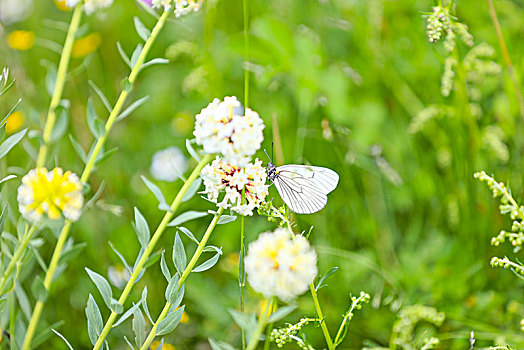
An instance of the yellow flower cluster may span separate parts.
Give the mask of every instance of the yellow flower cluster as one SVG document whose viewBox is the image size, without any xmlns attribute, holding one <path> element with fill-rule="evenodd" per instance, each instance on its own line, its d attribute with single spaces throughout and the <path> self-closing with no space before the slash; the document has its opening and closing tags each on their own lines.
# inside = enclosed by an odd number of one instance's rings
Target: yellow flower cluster
<svg viewBox="0 0 524 350">
<path fill-rule="evenodd" d="M 77 175 L 69 171 L 64 172 L 61 168 L 56 168 L 50 171 L 43 167 L 34 169 L 22 178 L 22 183 L 18 189 L 18 196 L 19 210 L 24 217 L 28 220 L 34 222 L 40 221 L 45 213 L 49 219 L 54 220 L 60 219 L 61 215 L 69 220 L 76 221 L 80 216 L 84 200 L 82 192 L 82 185 Z"/>
</svg>

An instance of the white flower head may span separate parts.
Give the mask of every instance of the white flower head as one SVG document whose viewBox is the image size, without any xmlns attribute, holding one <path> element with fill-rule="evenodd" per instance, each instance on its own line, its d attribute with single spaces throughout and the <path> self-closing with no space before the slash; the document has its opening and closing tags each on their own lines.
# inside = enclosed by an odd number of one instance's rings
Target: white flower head
<svg viewBox="0 0 524 350">
<path fill-rule="evenodd" d="M 63 172 L 62 168 L 56 168 L 50 171 L 45 168 L 37 168 L 32 170 L 22 178 L 22 183 L 18 189 L 18 194 L 17 198 L 19 205 L 19 212 L 28 220 L 34 222 L 40 221 L 45 213 L 50 220 L 58 220 L 62 215 L 69 220 L 76 221 L 80 216 L 84 200 L 82 192 L 82 184 L 77 175 L 69 171 Z"/>
<path fill-rule="evenodd" d="M 300 235 L 293 235 L 287 229 L 279 228 L 272 232 L 266 232 L 259 235 L 258 239 L 249 245 L 248 253 L 245 259 L 245 267 L 249 283 L 254 290 L 263 294 L 265 298 L 276 296 L 285 302 L 289 302 L 305 292 L 317 274 L 317 256 L 313 248 L 311 248 L 307 239 Z"/>
<path fill-rule="evenodd" d="M 65 0 L 65 5 L 70 8 L 74 7 L 79 3 L 82 1 L 80 0 Z"/>
<path fill-rule="evenodd" d="M 175 181 L 177 178 L 182 176 L 188 168 L 187 160 L 182 151 L 177 147 L 173 146 L 157 152 L 153 155 L 150 171 L 153 177 L 158 180 L 170 182 Z"/>
<path fill-rule="evenodd" d="M 97 10 L 109 7 L 113 4 L 113 0 L 84 0 L 84 8 L 85 12 L 89 15 Z"/>
<path fill-rule="evenodd" d="M 112 264 L 108 269 L 108 278 L 111 283 L 118 288 L 123 288 L 129 279 L 130 275 L 129 271 L 123 266 L 119 265 L 113 266 Z"/>
<path fill-rule="evenodd" d="M 220 153 L 224 156 L 225 160 L 235 166 L 241 167 L 246 165 L 250 159 L 260 147 L 263 137 L 264 123 L 257 113 L 246 107 L 244 116 L 244 109 L 236 97 L 225 97 L 223 101 L 216 99 L 205 108 L 196 116 L 195 129 L 193 134 L 195 135 L 197 144 L 202 145 L 206 153 Z"/>
<path fill-rule="evenodd" d="M 268 194 L 268 185 L 266 185 L 267 175 L 261 160 L 256 159 L 254 163 L 248 163 L 243 169 L 233 165 L 217 157 L 212 163 L 207 165 L 201 170 L 201 177 L 204 179 L 205 191 L 209 200 L 224 208 L 230 208 L 241 215 L 253 215 L 253 210 L 259 206 L 265 199 Z M 245 195 L 244 205 L 242 204 L 242 191 Z M 223 191 L 225 194 L 219 202 L 219 197 Z"/>
</svg>

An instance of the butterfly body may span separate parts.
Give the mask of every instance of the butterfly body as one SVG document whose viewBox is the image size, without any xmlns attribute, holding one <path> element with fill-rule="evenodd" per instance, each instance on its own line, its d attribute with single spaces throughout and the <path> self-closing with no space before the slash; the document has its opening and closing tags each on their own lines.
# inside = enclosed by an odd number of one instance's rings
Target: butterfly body
<svg viewBox="0 0 524 350">
<path fill-rule="evenodd" d="M 290 164 L 277 167 L 269 161 L 266 171 L 270 182 L 274 184 L 283 200 L 293 212 L 300 214 L 309 214 L 314 213 L 322 209 L 327 203 L 327 195 L 337 187 L 339 179 L 339 175 L 334 171 L 330 169 L 322 167 Z"/>
</svg>

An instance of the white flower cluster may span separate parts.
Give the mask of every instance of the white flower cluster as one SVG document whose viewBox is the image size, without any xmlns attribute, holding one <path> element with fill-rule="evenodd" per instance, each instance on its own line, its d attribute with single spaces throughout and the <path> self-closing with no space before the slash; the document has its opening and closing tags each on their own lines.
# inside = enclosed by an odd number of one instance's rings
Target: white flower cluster
<svg viewBox="0 0 524 350">
<path fill-rule="evenodd" d="M 113 4 L 113 0 L 84 0 L 84 8 L 85 12 L 89 15 L 97 10 L 109 7 Z M 71 8 L 77 5 L 82 0 L 65 0 L 66 6 Z"/>
<path fill-rule="evenodd" d="M 174 5 L 175 10 L 174 11 L 175 16 L 178 17 L 185 15 L 191 12 L 196 12 L 200 10 L 202 2 L 202 0 L 153 0 L 152 3 L 153 7 L 164 7 L 165 11 L 169 9 Z"/>
<path fill-rule="evenodd" d="M 249 249 L 245 261 L 245 267 L 248 277 L 248 281 L 254 290 L 261 293 L 267 298 L 275 296 L 286 302 L 291 301 L 297 296 L 305 292 L 317 274 L 317 255 L 303 236 L 293 235 L 286 229 L 280 228 L 272 232 L 267 232 L 260 234 L 258 239 L 249 245 Z"/>
<path fill-rule="evenodd" d="M 158 180 L 170 182 L 175 181 L 178 177 L 182 177 L 185 172 L 188 168 L 187 160 L 182 151 L 177 147 L 173 146 L 157 152 L 153 155 L 150 171 L 153 177 Z"/>
<path fill-rule="evenodd" d="M 196 117 L 194 136 L 195 134 L 197 144 L 202 145 L 206 153 L 220 153 L 224 156 L 225 160 L 233 165 L 241 167 L 247 164 L 251 158 L 260 147 L 263 137 L 264 123 L 257 113 L 246 107 L 244 116 L 244 109 L 236 97 L 225 97 L 223 101 L 216 99 L 205 108 Z"/>
<path fill-rule="evenodd" d="M 62 168 L 56 168 L 50 171 L 45 168 L 37 168 L 32 170 L 22 178 L 22 183 L 18 189 L 18 195 L 19 211 L 27 220 L 36 222 L 42 219 L 44 212 L 52 220 L 56 220 L 60 218 L 61 214 L 69 220 L 76 221 L 80 216 L 84 200 L 82 192 L 82 185 L 77 175 L 69 171 L 63 172 Z"/>
<path fill-rule="evenodd" d="M 253 215 L 253 210 L 259 206 L 265 199 L 268 194 L 268 185 L 266 185 L 267 174 L 261 160 L 255 159 L 255 163 L 248 163 L 243 169 L 233 165 L 217 157 L 212 163 L 207 165 L 202 169 L 201 174 L 204 181 L 205 189 L 208 199 L 215 203 L 220 207 L 230 208 L 241 215 Z M 225 192 L 223 199 L 218 203 L 220 192 Z M 242 205 L 242 194 L 243 190 L 245 195 L 245 203 Z"/>
</svg>

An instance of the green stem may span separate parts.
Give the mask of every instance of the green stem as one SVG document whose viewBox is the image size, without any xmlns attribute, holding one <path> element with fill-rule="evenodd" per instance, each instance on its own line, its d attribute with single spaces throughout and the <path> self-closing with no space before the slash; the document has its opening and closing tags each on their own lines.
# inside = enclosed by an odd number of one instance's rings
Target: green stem
<svg viewBox="0 0 524 350">
<path fill-rule="evenodd" d="M 264 350 L 269 350 L 270 346 L 270 338 L 273 327 L 273 323 L 270 323 L 267 328 L 266 334 L 266 338 L 264 344 Z"/>
<path fill-rule="evenodd" d="M 323 332 L 327 345 L 329 350 L 334 350 L 335 348 L 327 327 L 325 318 L 324 317 L 321 309 L 316 291 L 313 283 L 314 282 L 310 283 L 310 289 L 311 293 L 314 303 L 317 314 L 320 321 L 321 328 Z"/>
<path fill-rule="evenodd" d="M 47 271 L 45 276 L 44 283 L 45 289 L 49 291 L 52 283 L 54 275 L 58 266 L 59 259 L 64 246 L 67 240 L 68 233 L 72 224 L 71 220 L 66 220 L 64 225 L 61 231 Z M 30 320 L 22 347 L 23 350 L 29 350 L 31 346 L 31 343 L 35 333 L 38 322 L 44 307 L 44 301 L 37 301 Z"/>
<path fill-rule="evenodd" d="M 180 289 L 189 275 L 192 271 L 194 267 L 201 255 L 212 233 L 218 222 L 218 221 L 224 210 L 224 208 L 220 208 L 208 227 L 204 235 L 190 261 L 181 276 L 178 282 L 178 289 Z M 143 350 L 147 350 L 154 339 L 156 335 L 156 330 L 159 324 L 166 316 L 170 309 L 172 305 L 167 301 L 161 313 L 154 324 L 149 334 L 144 343 L 140 349 Z"/>
<path fill-rule="evenodd" d="M 26 229 L 7 267 L 3 274 L 3 275 L 0 281 L 0 291 L 3 291 L 5 285 L 12 273 L 16 266 L 18 266 L 23 257 L 23 254 L 28 244 L 32 238 L 37 229 L 37 225 L 32 225 L 29 229 L 26 225 Z"/>
<path fill-rule="evenodd" d="M 94 167 L 96 160 L 104 145 L 111 129 L 122 108 L 128 93 L 124 89 L 121 93 L 111 112 L 105 125 L 105 134 L 96 140 L 95 146 L 87 162 L 81 177 L 81 182 L 86 183 L 89 179 Z M 128 79 L 131 84 L 135 81 L 145 59 L 153 43 L 163 27 L 170 12 L 164 11 L 152 31 L 140 55 L 132 69 Z M 72 223 L 67 219 L 62 229 L 53 254 L 51 262 L 45 277 L 44 284 L 48 292 L 64 245 L 67 240 Z M 35 305 L 27 331 L 22 348 L 24 350 L 29 350 L 41 314 L 43 310 L 44 302 L 39 300 Z"/>
<path fill-rule="evenodd" d="M 37 160 L 37 167 L 41 167 L 44 166 L 49 147 L 51 136 L 56 120 L 56 109 L 59 105 L 63 90 L 67 74 L 67 71 L 75 36 L 82 16 L 82 5 L 80 2 L 75 8 L 72 17 L 62 52 L 58 68 L 56 80 L 43 133 L 43 143 L 40 148 Z"/>
<path fill-rule="evenodd" d="M 498 40 L 506 66 L 508 72 L 511 80 L 515 88 L 520 109 L 520 115 L 524 120 L 524 101 L 512 63 L 503 37 L 501 29 L 492 0 L 487 0 L 489 8 L 490 16 L 492 20 Z"/>
<path fill-rule="evenodd" d="M 249 70 L 247 66 L 249 58 L 249 15 L 248 2 L 247 0 L 243 0 L 243 23 L 244 29 L 243 27 L 244 41 L 244 102 L 245 108 L 248 108 L 249 103 L 249 82 L 250 74 Z"/>
<path fill-rule="evenodd" d="M 82 182 L 86 182 L 88 179 L 93 169 L 99 153 L 104 145 L 111 129 L 121 111 L 122 108 L 130 90 L 122 90 L 114 107 L 109 116 L 105 126 L 105 133 L 99 138 L 97 140 L 91 156 L 87 162 L 83 173 L 81 179 Z M 145 59 L 152 45 L 156 39 L 164 25 L 171 11 L 164 11 L 152 31 L 150 36 L 146 42 L 128 78 L 129 83 L 132 85 L 135 81 Z"/>
<path fill-rule="evenodd" d="M 213 157 L 213 155 L 205 155 L 195 168 L 182 187 L 170 207 L 171 210 L 167 212 L 153 235 L 141 258 L 137 264 L 126 285 L 118 301 L 123 306 L 144 266 L 158 241 L 161 237 L 179 206 L 185 194 L 191 185 L 198 177 L 202 169 Z M 95 350 L 100 349 L 109 333 L 114 322 L 117 316 L 116 312 L 112 311 L 94 347 Z M 183 274 L 180 280 L 187 278 L 187 274 Z"/>
<path fill-rule="evenodd" d="M 240 243 L 239 266 L 239 274 L 238 279 L 239 277 L 240 297 L 240 313 L 243 314 L 244 312 L 244 293 L 245 281 L 244 258 L 245 249 L 244 244 L 244 236 L 245 220 L 245 216 L 241 214 L 241 222 Z M 245 349 L 246 344 L 245 333 L 244 329 L 241 327 L 242 349 Z M 246 203 L 245 202 L 245 186 L 242 191 L 242 204 Z"/>
<path fill-rule="evenodd" d="M 260 336 L 262 333 L 266 324 L 266 322 L 273 307 L 274 297 L 271 298 L 271 299 L 267 301 L 267 305 L 265 310 L 259 317 L 258 322 L 256 328 L 254 332 L 251 336 L 249 343 L 246 350 L 254 350 L 256 347 L 259 341 Z"/>
</svg>

